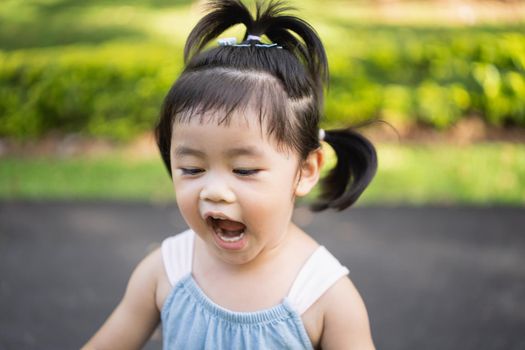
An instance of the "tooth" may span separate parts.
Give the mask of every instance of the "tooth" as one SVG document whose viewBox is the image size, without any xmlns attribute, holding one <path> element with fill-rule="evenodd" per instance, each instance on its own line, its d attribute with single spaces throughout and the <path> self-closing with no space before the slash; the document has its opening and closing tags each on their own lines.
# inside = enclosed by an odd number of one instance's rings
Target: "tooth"
<svg viewBox="0 0 525 350">
<path fill-rule="evenodd" d="M 244 232 L 243 232 L 238 236 L 233 237 L 229 237 L 223 236 L 223 234 L 222 229 L 219 229 L 218 232 L 218 234 L 221 239 L 222 240 L 226 242 L 236 242 L 240 240 L 244 237 Z"/>
</svg>

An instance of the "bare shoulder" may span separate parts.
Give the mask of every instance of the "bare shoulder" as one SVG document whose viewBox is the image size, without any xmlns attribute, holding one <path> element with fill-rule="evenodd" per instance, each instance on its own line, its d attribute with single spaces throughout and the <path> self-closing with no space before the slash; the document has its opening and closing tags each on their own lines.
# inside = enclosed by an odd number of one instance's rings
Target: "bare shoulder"
<svg viewBox="0 0 525 350">
<path fill-rule="evenodd" d="M 164 275 L 164 269 L 161 250 L 160 247 L 147 254 L 136 266 L 130 277 L 124 298 L 135 295 L 135 294 L 150 298 L 155 296 L 159 281 Z"/>
<path fill-rule="evenodd" d="M 160 315 L 156 303 L 156 292 L 159 279 L 163 271 L 162 259 L 159 247 L 153 251 L 140 261 L 130 276 L 125 293 L 120 302 L 102 326 L 82 349 L 140 349 L 148 339 L 160 321 Z"/>
<path fill-rule="evenodd" d="M 346 275 L 340 279 L 322 296 L 321 301 L 323 310 L 324 322 L 321 343 L 323 349 L 375 349 L 372 338 L 371 333 L 368 315 L 364 302 L 353 282 Z"/>
<path fill-rule="evenodd" d="M 163 286 L 167 283 L 167 277 L 165 271 L 162 255 L 161 248 L 158 247 L 145 256 L 135 268 L 129 280 L 126 292 L 123 299 L 124 302 L 128 296 L 133 299 L 146 301 L 148 307 L 154 306 L 156 312 L 160 312 L 160 309 L 158 305 L 159 290 L 164 290 Z"/>
<path fill-rule="evenodd" d="M 139 275 L 139 276 L 144 275 L 144 277 L 149 277 L 150 279 L 154 279 L 160 276 L 164 272 L 162 257 L 161 248 L 157 247 L 146 255 L 137 265 L 133 273 Z"/>
</svg>

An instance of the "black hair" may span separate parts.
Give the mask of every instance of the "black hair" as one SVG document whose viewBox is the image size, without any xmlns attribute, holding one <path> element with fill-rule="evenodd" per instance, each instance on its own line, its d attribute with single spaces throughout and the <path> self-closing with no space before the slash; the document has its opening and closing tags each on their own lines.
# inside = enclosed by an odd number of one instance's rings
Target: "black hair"
<svg viewBox="0 0 525 350">
<path fill-rule="evenodd" d="M 322 43 L 314 29 L 302 19 L 286 14 L 291 8 L 281 1 L 256 2 L 255 18 L 240 0 L 214 0 L 208 2 L 208 14 L 201 19 L 190 33 L 184 49 L 185 68 L 166 95 L 155 131 L 156 140 L 163 160 L 171 177 L 170 151 L 173 125 L 177 123 L 185 123 L 196 118 L 201 122 L 214 122 L 227 125 L 234 113 L 249 109 L 258 113 L 260 124 L 265 126 L 268 134 L 273 136 L 280 146 L 297 151 L 302 161 L 313 151 L 320 147 L 319 124 L 323 109 L 323 88 L 328 82 L 328 66 L 326 54 Z M 332 208 L 341 210 L 353 205 L 374 177 L 377 167 L 376 149 L 366 138 L 350 128 L 326 131 L 324 140 L 333 148 L 337 157 L 337 163 L 321 181 L 320 201 L 311 208 L 316 211 Z M 246 28 L 242 43 L 238 45 L 224 45 L 205 50 L 206 45 L 235 24 L 243 24 Z M 262 41 L 271 41 L 267 45 Z M 257 37 L 266 36 L 264 40 Z"/>
</svg>

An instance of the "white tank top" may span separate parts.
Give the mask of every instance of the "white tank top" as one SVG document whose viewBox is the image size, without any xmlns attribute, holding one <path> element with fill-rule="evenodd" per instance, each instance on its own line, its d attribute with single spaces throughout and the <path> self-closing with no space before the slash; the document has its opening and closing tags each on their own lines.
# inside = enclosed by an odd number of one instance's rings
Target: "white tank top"
<svg viewBox="0 0 525 350">
<path fill-rule="evenodd" d="M 307 260 L 296 277 L 288 294 L 285 298 L 292 308 L 300 315 L 302 314 L 312 305 L 336 282 L 342 277 L 349 273 L 349 270 L 338 261 L 324 246 L 319 246 Z M 195 234 L 192 230 L 188 230 L 176 235 L 168 238 L 163 241 L 161 249 L 165 268 L 170 284 L 174 286 L 184 277 L 191 274 Z"/>
</svg>

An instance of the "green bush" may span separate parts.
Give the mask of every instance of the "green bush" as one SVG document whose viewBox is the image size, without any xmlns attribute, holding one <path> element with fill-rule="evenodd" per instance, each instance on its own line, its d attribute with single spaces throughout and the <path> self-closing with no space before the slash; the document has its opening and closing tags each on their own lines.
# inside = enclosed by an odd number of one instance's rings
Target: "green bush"
<svg viewBox="0 0 525 350">
<path fill-rule="evenodd" d="M 107 137 L 120 140 L 126 140 L 144 131 L 152 128 L 153 122 L 157 116 L 162 99 L 180 68 L 176 60 L 170 60 L 174 53 L 163 48 L 144 46 L 135 46 L 109 45 L 98 49 L 86 47 L 72 48 L 65 50 L 34 50 L 0 54 L 0 91 L 3 97 L 0 101 L 0 135 L 19 137 L 30 137 L 39 136 L 51 131 L 67 133 L 72 132 L 81 132 L 89 135 Z"/>
<path fill-rule="evenodd" d="M 500 126 L 506 124 L 525 126 L 525 37 L 521 34 L 524 28 L 470 28 L 364 27 L 345 25 L 349 43 L 329 42 L 328 49 L 331 59 L 333 84 L 327 101 L 328 123 L 368 119 L 378 117 L 397 123 L 405 124 L 418 121 L 442 130 L 450 127 L 462 117 L 469 114 L 481 115 L 489 124 Z"/>
<path fill-rule="evenodd" d="M 513 124 L 525 127 L 525 36 L 521 35 L 522 28 L 452 28 L 444 29 L 352 26 L 334 23 L 345 33 L 346 43 L 331 37 L 322 39 L 326 42 L 331 68 L 331 84 L 327 94 L 325 123 L 327 127 L 364 121 L 379 117 L 396 124 L 405 124 L 417 121 L 445 130 L 467 114 L 477 114 L 493 125 Z M 0 52 L 0 136 L 21 137 L 39 136 L 52 131 L 65 133 L 76 132 L 125 140 L 153 127 L 163 97 L 181 69 L 181 48 L 158 45 L 110 43 L 103 46 L 85 46 L 49 49 L 37 49 Z"/>
</svg>

